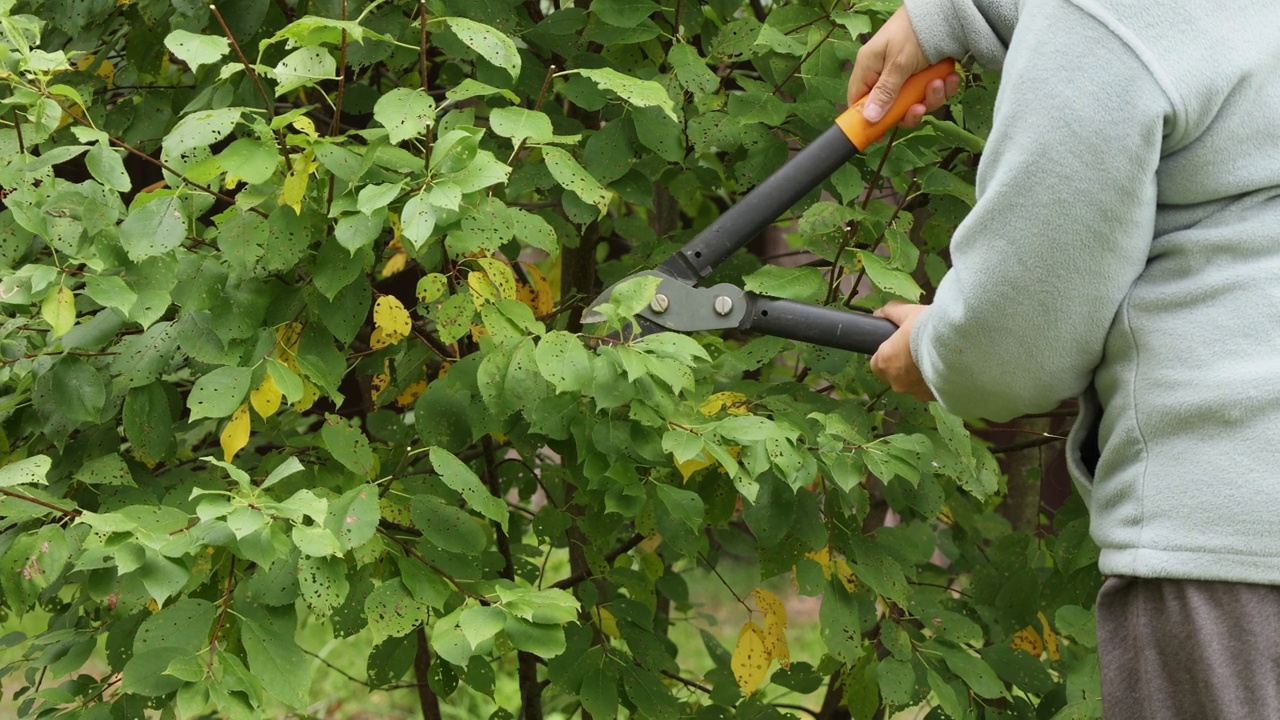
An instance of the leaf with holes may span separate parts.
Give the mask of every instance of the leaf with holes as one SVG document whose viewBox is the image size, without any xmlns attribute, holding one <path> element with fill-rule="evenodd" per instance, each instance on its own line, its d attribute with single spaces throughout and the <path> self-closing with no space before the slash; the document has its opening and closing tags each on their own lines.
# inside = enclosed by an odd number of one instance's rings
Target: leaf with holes
<svg viewBox="0 0 1280 720">
<path fill-rule="evenodd" d="M 248 395 L 252 372 L 251 368 L 223 367 L 214 370 L 197 380 L 188 397 L 187 404 L 192 421 L 203 418 L 220 418 L 232 415 Z"/>
<path fill-rule="evenodd" d="M 459 39 L 491 63 L 506 70 L 514 80 L 519 76 L 521 65 L 520 55 L 513 41 L 507 36 L 491 26 L 461 17 L 447 17 L 443 19 Z"/>
<path fill-rule="evenodd" d="M 509 512 L 505 502 L 491 494 L 479 477 L 464 463 L 451 453 L 441 448 L 434 447 L 429 450 L 429 457 L 432 465 L 446 485 L 462 495 L 468 506 L 506 529 Z"/>
<path fill-rule="evenodd" d="M 435 101 L 420 88 L 406 88 L 402 87 L 393 89 L 380 97 L 374 105 L 373 112 L 374 119 L 388 129 L 388 140 L 395 145 L 411 138 L 423 136 L 435 122 L 436 108 Z"/>
</svg>

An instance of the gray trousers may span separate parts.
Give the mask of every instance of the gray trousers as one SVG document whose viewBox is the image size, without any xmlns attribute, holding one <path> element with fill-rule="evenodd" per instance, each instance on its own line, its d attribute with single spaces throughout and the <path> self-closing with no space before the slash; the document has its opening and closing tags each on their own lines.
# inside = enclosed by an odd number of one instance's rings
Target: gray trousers
<svg viewBox="0 0 1280 720">
<path fill-rule="evenodd" d="M 1261 718 L 1280 719 L 1280 587 L 1234 583 L 1164 580 L 1112 577 L 1106 580 L 1098 596 L 1097 614 L 1103 709 L 1106 720 L 1200 720 Z"/>
</svg>

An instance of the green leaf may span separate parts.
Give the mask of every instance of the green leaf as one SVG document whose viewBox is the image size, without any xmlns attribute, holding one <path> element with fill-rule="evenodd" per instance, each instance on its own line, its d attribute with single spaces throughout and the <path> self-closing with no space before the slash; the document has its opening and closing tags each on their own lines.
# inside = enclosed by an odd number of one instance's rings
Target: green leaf
<svg viewBox="0 0 1280 720">
<path fill-rule="evenodd" d="M 536 143 L 552 142 L 554 133 L 549 116 L 544 113 L 519 107 L 508 107 L 493 110 L 490 114 L 490 128 L 497 134 L 510 139 L 517 143 L 528 141 Z"/>
<path fill-rule="evenodd" d="M 491 520 L 495 521 L 505 530 L 507 526 L 509 511 L 505 502 L 491 494 L 477 475 L 464 463 L 451 453 L 439 447 L 432 447 L 429 452 L 430 462 L 445 484 L 461 495 L 468 506 Z"/>
<path fill-rule="evenodd" d="M 650 80 L 644 80 L 626 75 L 611 68 L 599 68 L 597 69 L 581 69 L 568 72 L 580 74 L 592 80 L 602 89 L 614 92 L 631 104 L 643 107 L 656 107 L 674 122 L 678 121 L 674 105 L 666 89 L 658 83 Z"/>
<path fill-rule="evenodd" d="M 372 478 L 375 471 L 375 458 L 367 437 L 354 419 L 350 420 L 329 414 L 321 430 L 321 438 L 332 456 L 353 473 L 364 478 Z"/>
<path fill-rule="evenodd" d="M 291 532 L 291 537 L 294 544 L 304 556 L 312 557 L 335 556 L 342 556 L 342 550 L 336 536 L 325 527 L 295 525 Z"/>
<path fill-rule="evenodd" d="M 813 303 L 821 300 L 827 292 L 828 281 L 824 270 L 814 267 L 804 267 L 790 268 L 772 265 L 765 265 L 743 278 L 743 286 L 745 290 L 768 296 Z"/>
<path fill-rule="evenodd" d="M 891 268 L 883 258 L 876 254 L 861 250 L 856 250 L 857 255 L 866 271 L 867 276 L 877 288 L 889 293 L 906 299 L 912 302 L 918 301 L 923 291 L 911 276 L 907 273 Z"/>
<path fill-rule="evenodd" d="M 223 58 L 230 51 L 230 43 L 225 37 L 201 35 L 184 30 L 175 30 L 165 37 L 164 46 L 177 57 L 188 65 L 193 71 L 198 71 L 201 66 L 214 63 Z"/>
<path fill-rule="evenodd" d="M 514 81 L 520 75 L 521 61 L 519 53 L 511 38 L 492 27 L 463 17 L 447 17 L 443 19 L 458 38 L 492 64 L 506 70 Z"/>
<path fill-rule="evenodd" d="M 130 470 L 123 459 L 117 454 L 111 453 L 85 463 L 76 473 L 74 477 L 76 481 L 89 485 L 136 486 Z"/>
<path fill-rule="evenodd" d="M 62 414 L 68 418 L 78 422 L 95 423 L 99 421 L 107 395 L 102 376 L 85 359 L 72 355 L 66 355 L 51 369 L 52 396 Z"/>
<path fill-rule="evenodd" d="M 395 578 L 378 586 L 365 600 L 364 607 L 375 642 L 379 642 L 385 638 L 402 636 L 410 632 L 420 624 L 426 622 L 430 609 L 412 596 L 399 578 Z"/>
<path fill-rule="evenodd" d="M 268 613 L 265 609 L 249 608 L 238 603 L 237 608 L 242 615 L 241 638 L 248 661 L 248 667 L 266 691 L 290 707 L 300 709 L 306 705 L 311 684 L 312 664 L 298 646 L 293 636 L 295 623 L 292 608 L 285 612 Z"/>
<path fill-rule="evenodd" d="M 935 648 L 941 653 L 948 667 L 966 683 L 977 695 L 987 698 L 994 698 L 1007 696 L 1003 684 L 989 665 L 982 659 L 964 650 L 941 646 Z"/>
<path fill-rule="evenodd" d="M 11 487 L 30 484 L 46 484 L 46 476 L 51 466 L 51 459 L 45 455 L 38 455 L 12 463 L 6 465 L 0 469 L 0 487 Z"/>
<path fill-rule="evenodd" d="M 336 61 L 328 51 L 317 47 L 305 47 L 291 53 L 279 62 L 273 70 L 278 83 L 275 89 L 276 98 L 300 87 L 314 85 L 321 81 L 336 79 Z"/>
<path fill-rule="evenodd" d="M 472 647 L 478 647 L 483 642 L 491 638 L 503 629 L 506 623 L 507 615 L 499 607 L 491 606 L 472 606 L 463 610 L 458 618 L 458 626 Z"/>
<path fill-rule="evenodd" d="M 181 245 L 187 234 L 187 222 L 182 201 L 177 195 L 169 194 L 155 199 L 140 207 L 136 198 L 134 207 L 119 228 L 120 241 L 130 259 L 136 262 L 172 251 Z"/>
<path fill-rule="evenodd" d="M 602 214 L 607 208 L 612 195 L 593 177 L 567 151 L 553 147 L 542 147 L 543 158 L 552 176 L 558 184 L 574 193 L 585 202 L 599 208 Z"/>
<path fill-rule="evenodd" d="M 654 484 L 655 495 L 661 500 L 662 504 L 675 518 L 689 526 L 689 528 L 696 531 L 703 526 L 705 507 L 701 496 L 694 492 L 663 484 Z"/>
<path fill-rule="evenodd" d="M 620 27 L 632 28 L 647 18 L 654 12 L 660 9 L 658 4 L 650 0 L 596 0 L 591 6 L 591 12 L 605 22 Z"/>
<path fill-rule="evenodd" d="M 427 192 L 420 192 L 407 200 L 400 215 L 401 227 L 401 236 L 413 250 L 418 251 L 431 237 L 436 225 L 437 219 L 436 208 L 431 204 Z"/>
<path fill-rule="evenodd" d="M 324 526 L 338 538 L 342 551 L 360 547 L 374 537 L 381 515 L 378 500 L 377 488 L 367 483 L 351 489 L 335 500 L 331 500 Z"/>
<path fill-rule="evenodd" d="M 541 339 L 536 350 L 536 359 L 540 372 L 555 388 L 557 392 L 579 392 L 588 387 L 592 377 L 590 362 L 590 355 L 577 336 L 563 331 L 551 331 Z"/>
<path fill-rule="evenodd" d="M 876 672 L 882 697 L 887 705 L 891 707 L 903 707 L 910 703 L 914 695 L 915 683 L 915 675 L 911 662 L 892 658 L 885 658 L 879 662 Z"/>
<path fill-rule="evenodd" d="M 488 545 L 484 532 L 472 516 L 459 508 L 447 505 L 434 496 L 419 495 L 413 498 L 410 505 L 413 523 L 427 541 L 443 550 L 470 555 L 480 553 Z"/>
<path fill-rule="evenodd" d="M 278 146 L 266 140 L 255 138 L 241 138 L 234 141 L 219 153 L 218 159 L 229 177 L 234 177 L 251 184 L 265 183 L 272 178 L 280 162 Z"/>
<path fill-rule="evenodd" d="M 119 192 L 128 192 L 132 186 L 131 180 L 120 156 L 106 144 L 99 144 L 92 147 L 88 152 L 85 159 L 86 167 L 94 178 L 105 185 Z"/>
<path fill-rule="evenodd" d="M 534 654 L 545 659 L 554 658 L 564 652 L 566 645 L 564 628 L 557 625 L 545 625 L 530 622 L 514 616 L 507 616 L 504 629 L 507 638 L 516 649 Z"/>
<path fill-rule="evenodd" d="M 134 455 L 143 462 L 156 463 L 167 458 L 175 448 L 174 418 L 163 384 L 157 382 L 130 389 L 125 397 L 123 411 L 123 424 L 125 437 L 131 444 Z"/>
<path fill-rule="evenodd" d="M 308 606 L 319 616 L 327 617 L 342 604 L 350 590 L 346 564 L 340 557 L 301 557 L 298 564 L 299 593 Z"/>
<path fill-rule="evenodd" d="M 218 418 L 229 417 L 247 397 L 252 373 L 251 368 L 223 367 L 214 370 L 196 381 L 187 399 L 187 405 L 192 421 L 202 418 Z"/>
<path fill-rule="evenodd" d="M 707 62 L 692 45 L 681 43 L 672 47 L 668 55 L 668 59 L 681 85 L 687 90 L 694 93 L 707 94 L 713 93 L 720 87 L 720 78 L 708 67 Z"/>
<path fill-rule="evenodd" d="M 388 129 L 388 140 L 394 145 L 411 138 L 423 136 L 435 122 L 436 108 L 435 101 L 420 88 L 402 88 L 394 88 L 380 97 L 375 104 L 373 111 L 374 119 Z"/>
<path fill-rule="evenodd" d="M 591 667 L 583 677 L 579 697 L 584 709 L 595 717 L 606 718 L 618 717 L 619 677 L 616 665 L 607 659 L 597 648 L 592 650 L 589 660 Z M 592 656 L 600 662 L 591 662 Z"/>
<path fill-rule="evenodd" d="M 164 151 L 171 156 L 177 156 L 198 148 L 206 148 L 224 139 L 231 133 L 242 114 L 243 108 L 234 107 L 200 111 L 186 115 L 164 138 Z"/>
</svg>

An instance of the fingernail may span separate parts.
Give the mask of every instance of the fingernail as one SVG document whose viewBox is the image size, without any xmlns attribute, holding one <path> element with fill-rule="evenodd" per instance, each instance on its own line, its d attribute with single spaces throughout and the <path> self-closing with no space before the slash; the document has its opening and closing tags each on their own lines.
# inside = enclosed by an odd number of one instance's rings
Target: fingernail
<svg viewBox="0 0 1280 720">
<path fill-rule="evenodd" d="M 864 117 L 868 122 L 875 123 L 880 121 L 884 114 L 884 109 L 879 104 L 869 101 L 863 105 L 863 113 Z"/>
</svg>

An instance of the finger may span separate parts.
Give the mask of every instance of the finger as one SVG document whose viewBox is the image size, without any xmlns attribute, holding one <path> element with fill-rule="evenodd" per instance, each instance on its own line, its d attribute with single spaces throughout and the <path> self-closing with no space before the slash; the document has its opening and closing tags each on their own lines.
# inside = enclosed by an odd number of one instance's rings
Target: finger
<svg viewBox="0 0 1280 720">
<path fill-rule="evenodd" d="M 903 128 L 910 129 L 919 125 L 928 110 L 925 105 L 917 103 L 911 106 L 904 117 L 900 124 Z"/>
<path fill-rule="evenodd" d="M 885 113 L 892 105 L 904 83 L 911 73 L 908 65 L 895 59 L 890 59 L 876 81 L 874 86 L 868 94 L 867 99 L 863 106 L 863 114 L 865 119 L 872 124 L 878 122 L 883 118 Z"/>
<path fill-rule="evenodd" d="M 941 107 L 946 102 L 945 87 L 945 83 L 941 80 L 935 80 L 930 82 L 926 85 L 924 103 L 929 112 Z"/>
<path fill-rule="evenodd" d="M 848 84 L 847 99 L 850 105 L 865 96 L 874 87 L 882 72 L 884 65 L 886 45 L 879 37 L 874 37 L 858 51 L 853 70 Z"/>
<path fill-rule="evenodd" d="M 945 86 L 946 96 L 950 97 L 954 95 L 959 91 L 961 80 L 960 76 L 955 73 L 950 73 L 945 80 Z"/>
<path fill-rule="evenodd" d="M 897 325 L 901 326 L 910 316 L 910 312 L 911 304 L 895 300 L 888 303 L 876 311 L 875 315 L 885 318 Z"/>
</svg>

